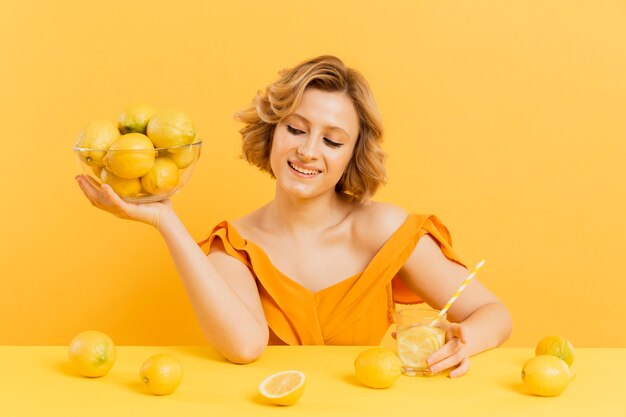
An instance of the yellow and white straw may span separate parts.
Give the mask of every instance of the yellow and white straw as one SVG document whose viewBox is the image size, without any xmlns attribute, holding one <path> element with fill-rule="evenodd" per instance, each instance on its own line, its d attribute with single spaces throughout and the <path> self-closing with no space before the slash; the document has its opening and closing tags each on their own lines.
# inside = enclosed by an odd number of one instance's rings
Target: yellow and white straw
<svg viewBox="0 0 626 417">
<path fill-rule="evenodd" d="M 431 324 L 433 327 L 439 319 L 445 314 L 461 293 L 475 276 L 479 270 L 484 264 L 485 260 L 483 259 L 476 265 L 468 277 L 466 278 L 446 304 L 441 310 L 437 318 Z"/>
</svg>

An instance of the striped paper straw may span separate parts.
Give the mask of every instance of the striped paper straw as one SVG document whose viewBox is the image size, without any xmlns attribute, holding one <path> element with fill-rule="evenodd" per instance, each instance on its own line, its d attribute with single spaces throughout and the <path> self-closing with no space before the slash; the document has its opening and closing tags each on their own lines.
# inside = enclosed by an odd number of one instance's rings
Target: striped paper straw
<svg viewBox="0 0 626 417">
<path fill-rule="evenodd" d="M 437 317 L 431 324 L 433 327 L 439 319 L 445 314 L 460 294 L 466 287 L 469 283 L 476 275 L 478 271 L 484 264 L 485 260 L 483 259 L 476 265 L 470 274 L 459 287 L 453 296 L 449 300 L 440 312 Z"/>
</svg>

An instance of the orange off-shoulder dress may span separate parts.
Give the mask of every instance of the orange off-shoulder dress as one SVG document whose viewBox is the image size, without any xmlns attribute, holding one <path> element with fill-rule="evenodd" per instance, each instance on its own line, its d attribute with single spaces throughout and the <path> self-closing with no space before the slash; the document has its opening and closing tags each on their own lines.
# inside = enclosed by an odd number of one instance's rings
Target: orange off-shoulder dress
<svg viewBox="0 0 626 417">
<path fill-rule="evenodd" d="M 416 246 L 419 239 L 427 233 L 435 239 L 446 257 L 458 263 L 462 263 L 452 249 L 450 235 L 446 227 L 433 215 L 410 214 L 403 223 L 389 238 L 372 259 L 364 271 L 317 292 L 310 291 L 276 269 L 262 248 L 241 236 L 232 224 L 225 221 L 218 224 L 208 238 L 198 243 L 207 255 L 214 239 L 220 239 L 227 253 L 244 263 L 250 270 L 255 278 L 264 312 L 270 331 L 269 345 L 378 345 L 394 319 L 395 303 L 409 304 L 422 302 L 401 280 L 397 274 Z"/>
</svg>

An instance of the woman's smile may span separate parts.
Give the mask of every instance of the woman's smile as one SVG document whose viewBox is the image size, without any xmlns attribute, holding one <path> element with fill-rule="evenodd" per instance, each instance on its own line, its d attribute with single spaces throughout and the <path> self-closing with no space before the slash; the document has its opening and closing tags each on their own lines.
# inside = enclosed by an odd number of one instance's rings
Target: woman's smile
<svg viewBox="0 0 626 417">
<path fill-rule="evenodd" d="M 321 171 L 311 167 L 306 167 L 299 164 L 293 161 L 288 161 L 288 164 L 292 171 L 298 176 L 308 178 L 312 178 L 317 176 Z"/>
</svg>

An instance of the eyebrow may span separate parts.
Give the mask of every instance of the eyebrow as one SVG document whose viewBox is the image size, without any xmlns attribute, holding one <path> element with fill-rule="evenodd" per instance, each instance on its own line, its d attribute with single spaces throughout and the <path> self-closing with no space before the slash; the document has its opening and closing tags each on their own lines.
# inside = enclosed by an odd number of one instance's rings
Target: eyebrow
<svg viewBox="0 0 626 417">
<path fill-rule="evenodd" d="M 350 140 L 352 138 L 351 137 L 346 130 L 340 127 L 336 126 L 332 126 L 326 125 L 328 126 L 324 126 L 323 125 L 324 129 L 340 131 L 346 135 Z M 310 125 L 310 121 L 305 117 L 297 113 L 292 113 L 292 114 L 288 116 L 294 116 L 300 119 L 306 123 L 308 125 Z"/>
</svg>

